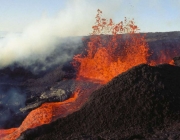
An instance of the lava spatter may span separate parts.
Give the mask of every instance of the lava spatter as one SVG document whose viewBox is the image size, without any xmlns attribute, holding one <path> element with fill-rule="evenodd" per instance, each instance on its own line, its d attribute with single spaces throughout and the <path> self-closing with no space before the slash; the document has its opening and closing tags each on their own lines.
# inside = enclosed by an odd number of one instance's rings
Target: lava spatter
<svg viewBox="0 0 180 140">
<path fill-rule="evenodd" d="M 117 24 L 114 23 L 112 19 L 108 20 L 102 17 L 102 11 L 98 9 L 98 12 L 96 16 L 96 24 L 92 27 L 93 31 L 90 35 L 90 40 L 87 45 L 86 54 L 79 54 L 74 57 L 74 64 L 78 71 L 77 79 L 87 78 L 93 81 L 99 81 L 102 83 L 106 83 L 112 79 L 112 78 L 136 65 L 143 63 L 147 63 L 147 57 L 149 56 L 148 51 L 148 45 L 145 40 L 145 37 L 136 32 L 140 29 L 135 24 L 134 20 L 127 20 L 127 18 Z M 78 65 L 75 64 L 78 63 Z"/>
</svg>

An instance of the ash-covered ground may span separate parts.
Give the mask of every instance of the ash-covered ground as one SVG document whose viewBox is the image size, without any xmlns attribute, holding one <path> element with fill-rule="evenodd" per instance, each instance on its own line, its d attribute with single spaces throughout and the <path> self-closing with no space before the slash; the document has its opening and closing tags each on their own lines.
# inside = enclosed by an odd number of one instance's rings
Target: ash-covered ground
<svg viewBox="0 0 180 140">
<path fill-rule="evenodd" d="M 179 99 L 178 95 L 179 87 L 179 67 L 164 65 L 160 65 L 155 67 L 151 67 L 146 65 L 140 65 L 119 76 L 97 91 L 95 91 L 85 106 L 79 111 L 65 118 L 60 119 L 50 125 L 46 125 L 30 131 L 25 132 L 21 139 L 29 139 L 37 137 L 37 139 L 75 139 L 73 138 L 82 139 L 108 139 L 112 138 L 116 139 L 151 138 L 153 137 L 158 139 L 166 133 L 168 133 L 169 139 L 179 128 L 179 120 L 178 116 L 179 110 L 175 107 L 179 105 Z M 32 65 L 23 65 L 17 62 L 0 70 L 0 128 L 7 128 L 18 127 L 30 111 L 38 107 L 45 102 L 63 101 L 69 98 L 73 92 L 76 84 L 75 78 L 76 76 L 76 72 L 71 63 L 73 55 L 82 52 L 86 46 L 89 39 L 89 37 L 85 37 L 84 43 L 80 43 L 81 37 L 77 37 L 76 39 L 72 38 L 64 39 L 65 40 L 60 47 L 57 46 L 53 52 L 43 61 L 39 60 L 32 63 Z M 160 63 L 168 59 L 170 60 L 174 57 L 180 55 L 180 32 L 169 32 L 165 33 L 146 33 L 146 40 L 150 49 L 153 53 L 150 57 L 151 60 L 159 60 Z"/>
</svg>

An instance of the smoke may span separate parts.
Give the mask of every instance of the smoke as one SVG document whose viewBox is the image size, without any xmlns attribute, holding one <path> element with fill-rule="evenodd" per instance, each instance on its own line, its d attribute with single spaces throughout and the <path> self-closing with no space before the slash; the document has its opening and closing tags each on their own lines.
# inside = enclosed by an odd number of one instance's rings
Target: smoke
<svg viewBox="0 0 180 140">
<path fill-rule="evenodd" d="M 65 36 L 65 32 L 63 36 L 63 32 L 60 28 L 66 27 L 60 24 L 59 25 L 60 27 L 57 26 L 60 21 L 59 17 L 53 19 L 45 18 L 44 18 L 34 23 L 22 32 L 22 34 L 9 34 L 4 38 L 0 40 L 0 68 L 10 65 L 14 63 L 18 63 L 19 65 L 26 66 L 26 67 L 34 64 L 40 61 L 43 66 L 44 64 L 45 70 L 47 66 L 48 67 L 49 67 L 55 63 L 60 63 L 60 61 L 65 61 L 65 60 L 70 58 L 72 56 L 68 56 L 66 52 L 62 52 L 60 51 L 64 49 L 64 46 L 60 45 L 63 44 L 65 40 L 61 38 Z M 57 48 L 58 48 L 60 57 L 58 57 L 52 62 L 50 62 L 46 64 L 46 60 L 48 56 L 52 55 Z M 80 42 L 80 40 L 78 39 L 74 39 L 70 41 L 72 42 L 72 44 L 69 49 L 76 49 L 76 48 Z M 64 58 L 60 60 L 59 59 L 59 58 Z"/>
<path fill-rule="evenodd" d="M 26 94 L 23 94 L 21 89 L 17 87 L 13 87 L 1 85 L 0 88 L 0 127 L 8 127 L 14 124 L 19 124 L 16 122 L 18 118 L 15 117 L 15 116 L 19 111 L 20 108 L 25 106 L 26 96 Z M 19 117 L 21 117 L 20 115 Z"/>
<path fill-rule="evenodd" d="M 78 47 L 82 45 L 81 42 L 81 38 L 77 38 L 72 40 L 67 40 L 73 44 L 69 44 L 68 48 L 71 52 L 69 55 L 68 51 L 64 51 L 66 45 L 64 46 L 63 38 L 70 36 L 77 36 L 88 35 L 91 31 L 91 27 L 95 22 L 95 18 L 98 8 L 104 11 L 106 11 L 105 15 L 109 17 L 113 15 L 112 8 L 115 9 L 117 8 L 118 2 L 115 1 L 112 3 L 106 0 L 97 2 L 92 2 L 89 0 L 85 1 L 81 0 L 68 0 L 65 7 L 59 11 L 57 15 L 53 17 L 48 17 L 48 15 L 44 15 L 41 19 L 32 23 L 27 27 L 19 34 L 12 33 L 5 36 L 4 38 L 0 39 L 0 68 L 6 67 L 15 63 L 22 66 L 27 67 L 34 66 L 33 71 L 38 71 L 45 70 L 56 64 L 70 60 L 74 54 L 72 51 Z M 49 62 L 49 58 L 46 57 L 55 58 Z M 42 67 L 36 67 L 38 63 Z M 56 53 L 56 58 L 53 57 L 54 53 Z M 108 9 L 108 5 L 110 8 Z"/>
</svg>

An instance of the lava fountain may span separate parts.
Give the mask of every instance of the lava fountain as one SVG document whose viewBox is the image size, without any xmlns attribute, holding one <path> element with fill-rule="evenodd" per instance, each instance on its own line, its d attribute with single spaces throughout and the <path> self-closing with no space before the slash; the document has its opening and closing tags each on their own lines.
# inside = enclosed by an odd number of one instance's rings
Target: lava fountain
<svg viewBox="0 0 180 140">
<path fill-rule="evenodd" d="M 139 29 L 133 20 L 129 20 L 126 18 L 122 21 L 117 24 L 114 23 L 112 19 L 108 20 L 102 17 L 102 11 L 98 9 L 96 17 L 96 22 L 94 26 L 92 26 L 93 31 L 90 35 L 86 50 L 80 54 L 74 56 L 72 63 L 77 70 L 77 75 L 76 81 L 82 81 L 87 80 L 93 83 L 99 83 L 104 84 L 111 80 L 112 78 L 136 65 L 144 63 L 152 64 L 153 65 L 157 64 L 156 62 L 152 62 L 147 59 L 150 55 L 148 44 L 146 43 L 145 36 L 138 33 Z M 18 128 L 13 128 L 5 130 L 0 130 L 0 139 L 9 140 L 13 140 L 19 137 L 21 133 L 27 130 L 27 129 L 34 128 L 41 125 L 49 123 L 57 119 L 57 118 L 64 117 L 73 112 L 78 110 L 82 105 L 87 100 L 89 95 L 93 91 L 89 92 L 91 88 L 85 90 L 80 85 L 74 93 L 72 97 L 67 100 L 62 102 L 50 103 L 46 103 L 42 105 L 38 108 L 30 112 L 29 114 Z"/>
<path fill-rule="evenodd" d="M 77 79 L 81 79 L 84 78 L 89 79 L 93 81 L 99 81 L 104 84 L 111 80 L 112 78 L 136 65 L 143 63 L 147 63 L 147 57 L 149 56 L 148 51 L 148 45 L 145 40 L 145 36 L 143 36 L 136 32 L 140 30 L 133 20 L 128 21 L 125 17 L 125 20 L 115 24 L 112 19 L 108 20 L 102 17 L 102 11 L 98 10 L 96 18 L 96 23 L 93 27 L 92 25 L 93 31 L 90 36 L 90 40 L 88 43 L 86 53 L 79 54 L 74 57 L 74 65 L 78 70 Z"/>
<path fill-rule="evenodd" d="M 134 66 L 144 63 L 151 65 L 155 65 L 165 63 L 173 64 L 172 58 L 178 54 L 174 51 L 173 53 L 168 50 L 162 50 L 159 55 L 159 56 L 156 60 L 152 60 L 149 56 L 153 55 L 153 50 L 150 50 L 145 38 L 146 34 L 140 34 L 138 31 L 140 30 L 133 20 L 129 20 L 126 18 L 122 21 L 116 24 L 114 23 L 112 19 L 108 20 L 102 17 L 102 11 L 98 9 L 96 17 L 96 22 L 94 26 L 92 26 L 93 31 L 90 35 L 90 41 L 88 42 L 86 51 L 81 54 L 76 55 L 73 59 L 75 59 L 73 63 L 76 68 L 78 72 L 77 75 L 77 79 L 88 79 L 94 82 L 95 81 L 101 82 L 103 85 L 119 74 L 126 71 Z"/>
</svg>

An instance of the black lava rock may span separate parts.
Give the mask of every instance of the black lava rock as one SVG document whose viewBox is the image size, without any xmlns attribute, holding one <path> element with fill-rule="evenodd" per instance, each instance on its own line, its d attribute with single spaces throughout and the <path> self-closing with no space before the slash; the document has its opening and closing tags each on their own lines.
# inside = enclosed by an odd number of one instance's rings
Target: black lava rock
<svg viewBox="0 0 180 140">
<path fill-rule="evenodd" d="M 93 93 L 85 105 L 78 111 L 64 118 L 61 118 L 54 122 L 38 127 L 34 129 L 28 130 L 21 135 L 20 139 L 34 139 L 38 140 L 43 139 L 51 139 L 55 140 L 62 139 L 87 139 L 111 139 L 120 139 L 125 140 L 157 138 L 161 136 L 158 132 L 167 132 L 169 128 L 173 127 L 176 124 L 180 124 L 180 67 L 170 65 L 166 64 L 153 67 L 145 64 L 143 64 L 133 68 L 126 72 L 118 76 L 101 88 Z M 178 138 L 179 132 L 178 130 L 177 133 L 171 135 L 173 137 Z M 179 127 L 172 129 L 174 133 Z M 170 135 L 162 135 L 170 139 Z"/>
</svg>

